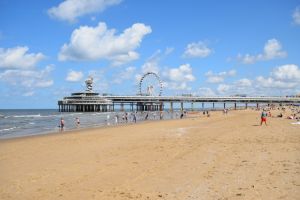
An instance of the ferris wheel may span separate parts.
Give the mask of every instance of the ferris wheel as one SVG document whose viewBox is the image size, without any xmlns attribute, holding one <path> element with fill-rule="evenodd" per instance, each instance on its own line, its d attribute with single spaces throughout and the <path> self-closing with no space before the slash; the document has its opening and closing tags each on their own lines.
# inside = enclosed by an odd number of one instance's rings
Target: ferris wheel
<svg viewBox="0 0 300 200">
<path fill-rule="evenodd" d="M 145 74 L 144 74 L 141 79 L 139 83 L 139 95 L 150 96 L 161 96 L 163 85 L 162 87 L 162 82 L 157 74 L 153 72 L 149 72 Z"/>
</svg>

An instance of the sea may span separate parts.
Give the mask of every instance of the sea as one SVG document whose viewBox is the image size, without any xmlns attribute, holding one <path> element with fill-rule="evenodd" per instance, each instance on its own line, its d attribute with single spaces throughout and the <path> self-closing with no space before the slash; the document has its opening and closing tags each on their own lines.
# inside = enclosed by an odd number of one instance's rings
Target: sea
<svg viewBox="0 0 300 200">
<path fill-rule="evenodd" d="M 105 113 L 101 112 L 87 112 L 83 113 L 77 112 L 66 112 L 62 113 L 57 111 L 57 109 L 11 109 L 7 110 L 3 108 L 0 112 L 0 139 L 20 137 L 45 134 L 59 132 L 61 131 L 60 126 L 60 121 L 62 117 L 65 122 L 64 130 L 71 130 L 81 128 L 112 126 L 119 125 L 117 124 L 133 123 L 133 112 L 126 111 L 124 112 L 109 112 Z M 136 112 L 136 119 L 137 123 L 147 120 L 160 120 L 160 112 L 156 111 L 157 112 Z M 163 120 L 179 118 L 181 113 L 180 111 L 176 111 L 172 112 L 164 111 L 163 114 Z M 76 118 L 79 118 L 80 123 L 79 127 L 76 122 Z M 127 112 L 127 123 L 124 117 Z M 116 123 L 116 116 L 118 119 L 118 123 Z M 147 114 L 149 116 L 145 119 Z"/>
<path fill-rule="evenodd" d="M 112 126 L 128 123 L 133 123 L 133 112 L 128 111 L 122 112 L 121 111 L 115 112 L 106 112 L 108 113 L 98 112 L 60 112 L 56 109 L 0 109 L 0 139 L 20 137 L 53 133 L 61 131 L 60 126 L 60 119 L 63 118 L 65 122 L 64 130 L 71 130 L 81 128 Z M 148 120 L 161 120 L 159 111 L 154 112 L 136 112 L 136 121 L 139 123 Z M 178 109 L 171 112 L 167 108 L 163 113 L 163 120 L 176 119 L 180 118 L 181 111 Z M 221 104 L 213 109 L 221 111 L 223 104 Z M 77 126 L 76 122 L 76 118 L 79 118 L 80 122 L 80 126 Z M 208 106 L 203 110 L 212 110 L 212 107 Z M 127 123 L 124 117 L 126 112 L 128 117 Z M 117 115 L 118 123 L 115 122 Z M 199 109 L 197 111 L 201 111 L 204 109 Z M 147 119 L 146 119 L 146 115 L 148 115 Z"/>
</svg>

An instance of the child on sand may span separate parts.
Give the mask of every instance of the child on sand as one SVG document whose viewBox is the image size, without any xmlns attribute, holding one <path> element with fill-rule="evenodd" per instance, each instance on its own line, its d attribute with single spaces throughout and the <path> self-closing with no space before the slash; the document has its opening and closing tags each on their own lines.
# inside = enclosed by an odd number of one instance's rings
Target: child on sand
<svg viewBox="0 0 300 200">
<path fill-rule="evenodd" d="M 267 127 L 266 119 L 267 121 L 267 113 L 264 109 L 263 112 L 261 114 L 261 124 L 259 125 L 262 125 L 263 121 Z"/>
</svg>

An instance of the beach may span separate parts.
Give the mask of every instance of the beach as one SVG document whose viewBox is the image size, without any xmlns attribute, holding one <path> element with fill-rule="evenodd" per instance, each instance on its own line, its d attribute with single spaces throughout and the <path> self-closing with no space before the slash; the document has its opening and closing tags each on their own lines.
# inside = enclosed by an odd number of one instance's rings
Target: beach
<svg viewBox="0 0 300 200">
<path fill-rule="evenodd" d="M 103 199 L 108 200 L 117 199 L 166 199 L 170 200 L 201 199 L 299 199 L 300 195 L 300 124 L 290 124 L 295 121 L 282 118 L 271 117 L 267 118 L 268 126 L 260 125 L 260 111 L 248 110 L 230 111 L 226 116 L 221 112 L 212 112 L 210 117 L 200 114 L 191 114 L 188 118 L 181 119 L 147 122 L 109 127 L 93 128 L 69 131 L 44 135 L 0 140 L 0 199 L 31 199 Z"/>
</svg>

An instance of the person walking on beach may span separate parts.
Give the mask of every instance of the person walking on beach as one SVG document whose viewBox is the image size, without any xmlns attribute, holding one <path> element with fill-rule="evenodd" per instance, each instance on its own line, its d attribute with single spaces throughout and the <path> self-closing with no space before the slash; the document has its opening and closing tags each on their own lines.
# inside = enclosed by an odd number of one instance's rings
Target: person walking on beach
<svg viewBox="0 0 300 200">
<path fill-rule="evenodd" d="M 136 123 L 136 113 L 133 113 L 133 122 Z"/>
<path fill-rule="evenodd" d="M 110 115 L 108 113 L 107 118 L 107 124 L 109 127 L 110 123 Z"/>
<path fill-rule="evenodd" d="M 129 113 L 125 112 L 125 118 L 126 124 L 128 121 L 128 114 Z"/>
<path fill-rule="evenodd" d="M 262 113 L 261 114 L 261 121 L 260 125 L 262 125 L 263 121 L 267 127 L 267 122 L 266 124 L 267 118 L 267 112 L 263 109 Z"/>
<path fill-rule="evenodd" d="M 160 111 L 160 120 L 164 119 L 163 118 L 163 113 L 164 112 Z"/>
<path fill-rule="evenodd" d="M 119 116 L 117 115 L 115 115 L 115 124 L 118 124 L 119 119 L 118 121 Z"/>
<path fill-rule="evenodd" d="M 80 125 L 80 121 L 78 117 L 76 117 L 76 121 L 75 121 L 77 129 Z"/>
<path fill-rule="evenodd" d="M 184 115 L 183 111 L 180 116 L 180 119 L 182 119 Z"/>
<path fill-rule="evenodd" d="M 62 132 L 64 129 L 65 123 L 63 118 L 61 118 L 60 123 L 60 128 Z"/>
<path fill-rule="evenodd" d="M 148 116 L 148 112 L 147 111 L 145 118 L 145 120 L 147 120 L 149 115 Z"/>
</svg>

